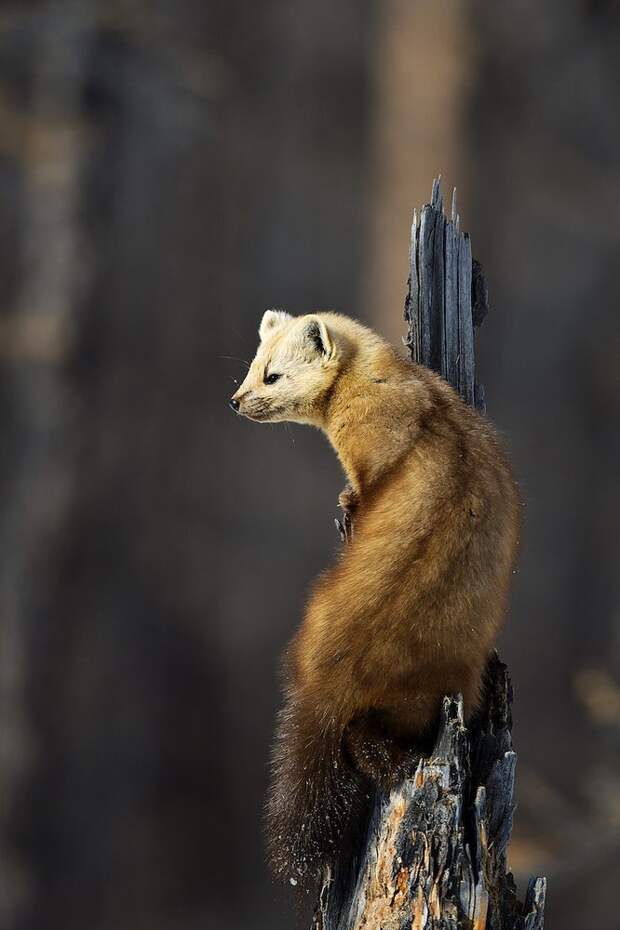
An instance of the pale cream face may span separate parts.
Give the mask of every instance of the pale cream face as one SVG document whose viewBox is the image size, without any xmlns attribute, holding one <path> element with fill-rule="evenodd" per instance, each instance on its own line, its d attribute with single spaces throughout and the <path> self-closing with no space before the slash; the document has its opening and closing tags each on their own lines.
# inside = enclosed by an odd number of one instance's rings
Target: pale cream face
<svg viewBox="0 0 620 930">
<path fill-rule="evenodd" d="M 255 357 L 243 382 L 231 399 L 230 404 L 235 411 L 251 419 L 262 422 L 292 421 L 320 425 L 322 412 L 322 400 L 335 379 L 338 369 L 337 348 L 323 320 L 317 315 L 294 317 L 281 311 L 268 310 L 263 316 L 259 331 L 261 340 Z"/>
</svg>

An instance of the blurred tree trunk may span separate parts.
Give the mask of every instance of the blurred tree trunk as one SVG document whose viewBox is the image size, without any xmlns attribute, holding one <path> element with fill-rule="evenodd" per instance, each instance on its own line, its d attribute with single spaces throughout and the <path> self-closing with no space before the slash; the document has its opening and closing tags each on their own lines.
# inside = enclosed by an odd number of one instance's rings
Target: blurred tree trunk
<svg viewBox="0 0 620 930">
<path fill-rule="evenodd" d="M 70 335 L 85 278 L 87 255 L 79 224 L 80 173 L 86 138 L 80 114 L 88 53 L 93 34 L 93 3 L 32 3 L 24 18 L 9 10 L 2 11 L 0 49 L 3 64 L 0 109 L 3 124 L 2 177 L 3 220 L 10 216 L 13 225 L 2 252 L 3 299 L 0 320 L 0 417 L 3 424 L 2 517 L 0 524 L 0 613 L 2 618 L 0 658 L 0 854 L 0 923 L 11 928 L 26 908 L 35 886 L 37 865 L 23 848 L 18 811 L 23 803 L 31 803 L 26 786 L 40 760 L 35 725 L 30 715 L 32 672 L 30 647 L 37 633 L 34 609 L 37 588 L 50 582 L 46 562 L 38 561 L 42 549 L 49 551 L 58 524 L 64 519 L 72 478 L 70 442 L 71 401 L 60 369 L 71 351 Z"/>
<path fill-rule="evenodd" d="M 372 160 L 369 184 L 372 213 L 366 233 L 368 244 L 368 260 L 364 268 L 364 310 L 375 325 L 396 344 L 400 342 L 403 274 L 407 259 L 406 236 L 413 206 L 426 197 L 429 180 L 441 172 L 446 192 L 457 184 L 460 202 L 467 216 L 472 206 L 467 202 L 469 166 L 462 153 L 463 117 L 470 90 L 472 59 L 472 49 L 468 34 L 467 0 L 445 0 L 440 4 L 413 3 L 408 0 L 386 0 L 381 4 L 377 27 L 377 49 L 375 61 L 375 106 L 373 110 Z"/>
</svg>

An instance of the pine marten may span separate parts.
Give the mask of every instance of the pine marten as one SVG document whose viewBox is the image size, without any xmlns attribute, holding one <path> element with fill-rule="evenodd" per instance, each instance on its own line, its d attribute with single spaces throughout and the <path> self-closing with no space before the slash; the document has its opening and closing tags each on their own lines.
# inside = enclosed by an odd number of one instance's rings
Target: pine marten
<svg viewBox="0 0 620 930">
<path fill-rule="evenodd" d="M 484 669 L 506 609 L 519 532 L 520 502 L 510 466 L 492 427 L 438 375 L 403 358 L 371 330 L 346 316 L 325 312 L 296 317 L 271 309 L 261 318 L 259 347 L 246 377 L 229 404 L 239 413 L 259 422 L 294 421 L 323 429 L 336 451 L 349 482 L 339 499 L 353 529 L 334 567 L 322 574 L 312 589 L 304 619 L 285 656 L 285 702 L 279 718 L 274 752 L 272 789 L 267 809 L 268 840 L 274 872 L 296 884 L 316 877 L 337 855 L 350 823 L 372 784 L 387 787 L 413 772 L 421 755 L 431 749 L 443 695 L 461 692 L 468 719 L 476 709 Z"/>
</svg>

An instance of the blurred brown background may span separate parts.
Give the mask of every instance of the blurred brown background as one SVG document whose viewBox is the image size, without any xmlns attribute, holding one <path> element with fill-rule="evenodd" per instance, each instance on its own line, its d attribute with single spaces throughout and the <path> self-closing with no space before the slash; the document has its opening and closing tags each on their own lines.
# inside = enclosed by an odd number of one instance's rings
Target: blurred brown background
<svg viewBox="0 0 620 930">
<path fill-rule="evenodd" d="M 620 459 L 620 8 L 614 0 L 523 0 L 514 4 L 419 0 L 13 0 L 0 6 L 0 815 L 0 926 L 5 930 L 284 930 L 295 925 L 292 904 L 271 885 L 263 862 L 260 827 L 270 737 L 278 700 L 277 657 L 299 618 L 308 581 L 329 561 L 337 544 L 332 518 L 343 478 L 322 436 L 307 429 L 259 426 L 234 418 L 225 403 L 255 348 L 261 311 L 276 304 L 297 313 L 328 306 L 358 316 L 399 342 L 411 211 L 428 199 L 434 174 L 458 186 L 461 217 L 488 275 L 492 311 L 479 336 L 479 358 L 491 416 L 508 438 L 526 502 L 526 531 L 511 617 L 500 646 L 514 679 L 519 804 L 511 859 L 518 875 L 549 875 L 549 930 L 616 930 L 620 842 L 620 624 L 618 463 Z"/>
</svg>

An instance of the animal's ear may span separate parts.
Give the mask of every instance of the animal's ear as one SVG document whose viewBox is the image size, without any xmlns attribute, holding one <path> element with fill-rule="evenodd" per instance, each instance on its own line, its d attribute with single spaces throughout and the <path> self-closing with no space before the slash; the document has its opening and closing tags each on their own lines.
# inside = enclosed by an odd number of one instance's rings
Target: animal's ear
<svg viewBox="0 0 620 930">
<path fill-rule="evenodd" d="M 293 318 L 290 314 L 281 310 L 270 309 L 264 312 L 259 329 L 259 334 L 261 342 L 268 336 L 273 334 L 280 327 Z"/>
<path fill-rule="evenodd" d="M 318 316 L 311 316 L 306 320 L 302 333 L 302 339 L 304 344 L 307 349 L 311 350 L 313 354 L 319 354 L 328 357 L 332 354 L 334 347 L 333 340 L 328 328 L 323 319 Z"/>
</svg>

